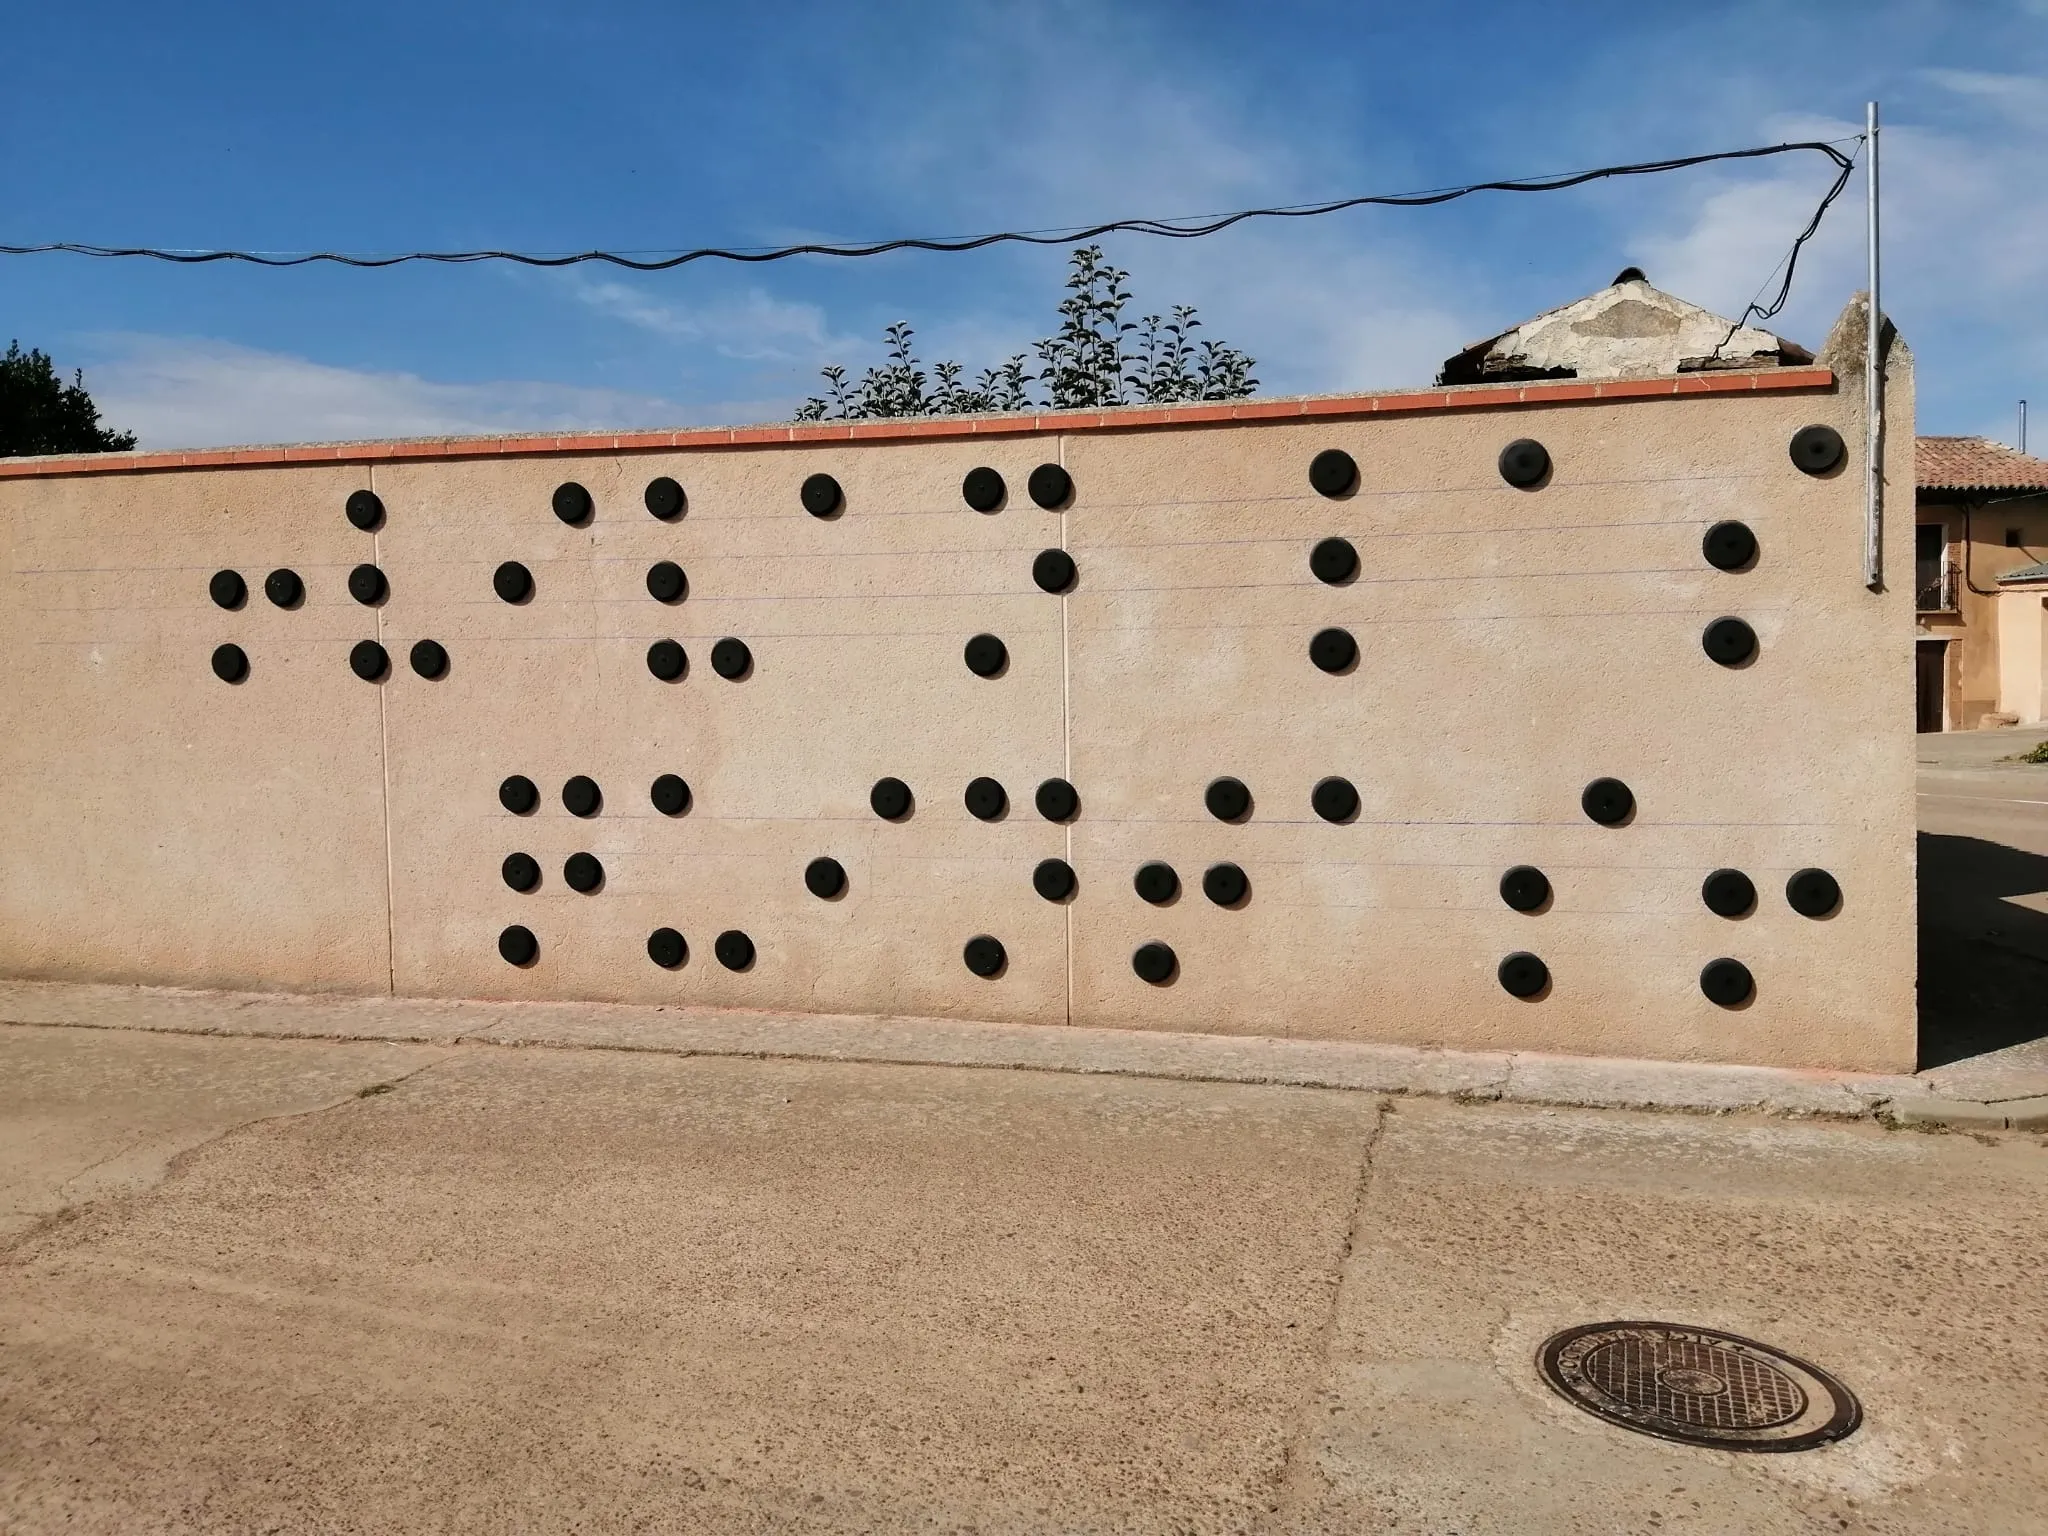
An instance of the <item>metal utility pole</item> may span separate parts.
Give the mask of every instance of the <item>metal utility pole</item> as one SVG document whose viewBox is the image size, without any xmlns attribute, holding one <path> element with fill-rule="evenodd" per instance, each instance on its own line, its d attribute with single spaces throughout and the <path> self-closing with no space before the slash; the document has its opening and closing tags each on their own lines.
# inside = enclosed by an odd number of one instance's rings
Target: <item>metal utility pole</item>
<svg viewBox="0 0 2048 1536">
<path fill-rule="evenodd" d="M 2024 453 L 2026 448 L 2027 402 L 2023 397 L 2018 403 L 2018 430 L 2016 447 L 2019 452 Z"/>
<path fill-rule="evenodd" d="M 1879 139 L 1879 105 L 1873 101 L 1866 104 L 1866 134 L 1868 302 L 1865 370 L 1866 408 L 1866 485 L 1865 580 L 1870 591 L 1883 590 L 1882 534 L 1883 505 L 1882 452 L 1883 425 L 1882 314 L 1880 299 Z"/>
</svg>

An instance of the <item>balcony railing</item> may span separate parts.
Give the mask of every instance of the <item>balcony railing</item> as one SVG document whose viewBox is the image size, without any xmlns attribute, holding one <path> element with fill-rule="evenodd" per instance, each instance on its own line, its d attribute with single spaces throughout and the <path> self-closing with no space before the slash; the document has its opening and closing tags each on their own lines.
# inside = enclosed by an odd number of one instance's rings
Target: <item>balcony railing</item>
<svg viewBox="0 0 2048 1536">
<path fill-rule="evenodd" d="M 1936 572 L 1920 571 L 1916 583 L 1916 612 L 1955 612 L 1957 605 L 1957 569 L 1950 568 Z"/>
</svg>

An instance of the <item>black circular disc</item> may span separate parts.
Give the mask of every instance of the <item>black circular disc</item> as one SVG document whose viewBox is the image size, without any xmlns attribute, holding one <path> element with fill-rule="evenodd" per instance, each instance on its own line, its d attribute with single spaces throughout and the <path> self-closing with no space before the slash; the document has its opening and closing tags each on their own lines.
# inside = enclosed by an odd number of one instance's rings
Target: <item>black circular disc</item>
<svg viewBox="0 0 2048 1536">
<path fill-rule="evenodd" d="M 1843 460 L 1845 448 L 1841 434 L 1830 426 L 1816 424 L 1801 428 L 1791 438 L 1789 450 L 1792 461 L 1797 468 L 1808 475 L 1822 475 L 1835 468 Z"/>
<path fill-rule="evenodd" d="M 1352 819 L 1358 813 L 1360 798 L 1354 785 L 1343 777 L 1331 776 L 1318 782 L 1312 792 L 1312 806 L 1318 816 L 1329 822 L 1340 823 Z"/>
<path fill-rule="evenodd" d="M 494 572 L 492 580 L 494 591 L 504 602 L 517 604 L 526 601 L 534 592 L 534 581 L 530 571 L 522 562 L 508 561 L 499 565 Z"/>
<path fill-rule="evenodd" d="M 1065 901 L 1073 892 L 1077 883 L 1074 870 L 1068 862 L 1059 858 L 1048 858 L 1035 865 L 1032 877 L 1033 889 L 1045 900 L 1055 902 Z"/>
<path fill-rule="evenodd" d="M 1750 566 L 1758 555 L 1758 543 L 1754 533 L 1747 524 L 1734 520 L 1722 520 L 1708 527 L 1702 539 L 1702 555 L 1711 566 L 1724 571 L 1740 571 Z"/>
<path fill-rule="evenodd" d="M 1704 879 L 1701 890 L 1702 900 L 1709 910 L 1723 918 L 1738 918 L 1753 910 L 1756 902 L 1756 892 L 1753 882 L 1742 871 L 1724 868 L 1713 871 Z"/>
<path fill-rule="evenodd" d="M 682 677 L 687 669 L 687 657 L 683 645 L 672 639 L 662 639 L 651 644 L 646 654 L 646 664 L 651 674 L 660 681 L 673 682 Z"/>
<path fill-rule="evenodd" d="M 383 522 L 385 510 L 380 498 L 372 490 L 359 489 L 350 493 L 345 502 L 345 515 L 349 523 L 361 531 L 373 531 Z"/>
<path fill-rule="evenodd" d="M 539 948 L 537 940 L 531 930 L 522 925 L 512 925 L 504 929 L 499 936 L 498 947 L 501 957 L 509 964 L 520 967 L 531 965 L 537 957 Z"/>
<path fill-rule="evenodd" d="M 1532 866 L 1520 865 L 1511 868 L 1504 873 L 1498 886 L 1502 900 L 1512 909 L 1523 912 L 1537 911 L 1551 898 L 1552 885 L 1542 871 Z"/>
<path fill-rule="evenodd" d="M 1057 510 L 1067 505 L 1073 493 L 1073 480 L 1064 468 L 1057 464 L 1045 463 L 1032 470 L 1027 482 L 1028 493 L 1035 504 L 1046 510 Z"/>
<path fill-rule="evenodd" d="M 745 642 L 735 637 L 725 637 L 713 644 L 710 662 L 715 673 L 728 680 L 740 680 L 748 674 L 752 666 L 751 652 Z"/>
<path fill-rule="evenodd" d="M 1154 905 L 1161 905 L 1171 901 L 1180 893 L 1180 882 L 1176 872 L 1169 864 L 1159 861 L 1148 861 L 1139 867 L 1133 878 L 1133 887 L 1140 898 Z"/>
<path fill-rule="evenodd" d="M 1006 491 L 1004 479 L 997 470 L 987 467 L 978 467 L 968 472 L 962 481 L 962 496 L 968 506 L 979 513 L 992 513 L 1002 505 Z"/>
<path fill-rule="evenodd" d="M 673 561 L 664 560 L 651 565 L 646 576 L 646 586 L 650 596 L 663 603 L 673 603 L 682 599 L 687 592 L 687 579 L 681 567 Z"/>
<path fill-rule="evenodd" d="M 1531 998 L 1542 992 L 1551 980 L 1547 967 L 1539 957 L 1527 952 L 1514 952 L 1503 958 L 1497 969 L 1497 977 L 1504 990 L 1519 998 Z"/>
<path fill-rule="evenodd" d="M 844 868 L 839 861 L 828 856 L 822 856 L 809 861 L 804 872 L 804 883 L 809 892 L 820 899 L 829 899 L 837 896 L 846 888 L 847 880 Z"/>
<path fill-rule="evenodd" d="M 388 594 L 388 583 L 384 575 L 376 565 L 366 563 L 355 566 L 348 575 L 347 584 L 351 597 L 361 604 L 373 605 L 383 600 Z"/>
<path fill-rule="evenodd" d="M 1588 818 L 1601 825 L 1617 825 L 1626 821 L 1635 810 L 1635 799 L 1629 787 L 1618 779 L 1603 776 L 1588 783 L 1582 792 L 1581 801 L 1582 810 Z"/>
<path fill-rule="evenodd" d="M 981 821 L 993 821 L 1001 817 L 1007 809 L 1007 794 L 1001 783 L 991 777 L 982 776 L 971 780 L 964 793 L 964 804 L 970 815 Z"/>
<path fill-rule="evenodd" d="M 542 878 L 542 870 L 537 860 L 527 853 L 515 852 L 504 858 L 501 867 L 501 874 L 505 884 L 514 891 L 523 893 L 530 892 L 538 886 Z"/>
<path fill-rule="evenodd" d="M 602 795 L 599 785 L 587 775 L 576 775 L 565 781 L 561 793 L 564 808 L 571 814 L 580 818 L 587 818 L 597 815 L 602 807 Z"/>
<path fill-rule="evenodd" d="M 1203 893 L 1211 902 L 1223 907 L 1233 907 L 1244 901 L 1249 891 L 1248 875 L 1240 866 L 1231 862 L 1223 862 L 1210 866 L 1204 873 L 1202 884 Z"/>
<path fill-rule="evenodd" d="M 714 943 L 714 953 L 721 965 L 730 970 L 741 971 L 751 966 L 755 958 L 756 951 L 753 942 L 747 934 L 739 930 L 726 930 L 718 935 Z"/>
<path fill-rule="evenodd" d="M 963 660 L 970 671 L 983 678 L 992 678 L 1002 671 L 1008 660 L 1007 650 L 1002 640 L 994 635 L 984 633 L 970 637 L 963 649 Z"/>
<path fill-rule="evenodd" d="M 1502 449 L 1498 461 L 1499 473 L 1508 484 L 1520 488 L 1537 486 L 1551 470 L 1550 456 L 1542 444 L 1532 439 L 1517 439 Z"/>
<path fill-rule="evenodd" d="M 1701 643 L 1705 654 L 1716 663 L 1728 667 L 1739 666 L 1755 655 L 1757 650 L 1757 638 L 1751 626 L 1740 618 L 1725 616 L 1711 621 L 1702 632 Z"/>
<path fill-rule="evenodd" d="M 1252 796 L 1247 786 L 1236 777 L 1224 776 L 1211 781 L 1204 793 L 1204 805 L 1213 817 L 1226 822 L 1242 822 L 1252 810 Z"/>
<path fill-rule="evenodd" d="M 875 814 L 885 820 L 900 821 L 910 813 L 913 803 L 912 791 L 905 781 L 895 777 L 885 777 L 876 781 L 871 789 L 869 798 L 871 807 Z"/>
<path fill-rule="evenodd" d="M 1309 469 L 1309 480 L 1313 490 L 1326 497 L 1335 498 L 1345 496 L 1354 489 L 1358 481 L 1358 471 L 1354 458 L 1343 450 L 1332 448 L 1320 452 L 1312 459 Z"/>
<path fill-rule="evenodd" d="M 1796 913 L 1811 918 L 1822 918 L 1835 911 L 1842 902 L 1842 893 L 1838 882 L 1829 872 L 1816 868 L 1806 868 L 1798 871 L 1787 880 L 1786 899 Z"/>
<path fill-rule="evenodd" d="M 551 502 L 554 513 L 563 523 L 573 526 L 581 525 L 589 521 L 594 511 L 594 502 L 588 490 L 579 483 L 571 481 L 559 485 L 552 495 Z"/>
<path fill-rule="evenodd" d="M 983 978 L 992 978 L 1001 972 L 1006 962 L 1006 953 L 1000 941 L 989 935 L 978 935 L 967 941 L 963 949 L 963 961 L 972 973 Z"/>
<path fill-rule="evenodd" d="M 1318 580 L 1331 585 L 1341 584 L 1352 579 L 1359 569 L 1359 557 L 1355 548 L 1348 540 L 1340 537 L 1329 537 L 1321 540 L 1312 548 L 1309 560 L 1311 570 Z"/>
<path fill-rule="evenodd" d="M 1723 1007 L 1735 1007 L 1749 1001 L 1754 993 L 1754 980 L 1748 968 L 1739 961 L 1723 957 L 1711 961 L 1701 970 L 1699 982 L 1702 993 L 1712 1002 Z"/>
<path fill-rule="evenodd" d="M 686 504 L 686 497 L 683 489 L 675 479 L 663 475 L 649 481 L 643 495 L 643 502 L 647 511 L 656 518 L 665 521 L 675 520 L 683 514 Z"/>
<path fill-rule="evenodd" d="M 1073 586 L 1077 576 L 1077 566 L 1072 557 L 1063 549 L 1046 549 L 1035 557 L 1032 567 L 1032 574 L 1035 584 L 1046 592 L 1056 594 L 1065 592 Z"/>
<path fill-rule="evenodd" d="M 1041 783 L 1035 792 L 1034 803 L 1039 814 L 1050 822 L 1069 822 L 1078 812 L 1079 804 L 1078 794 L 1073 785 L 1063 778 L 1049 778 Z"/>
<path fill-rule="evenodd" d="M 687 946 L 683 936 L 674 928 L 664 927 L 654 930 L 649 936 L 646 948 L 650 960 L 658 966 L 671 970 L 681 967 L 687 956 Z"/>
<path fill-rule="evenodd" d="M 247 676 L 249 669 L 248 658 L 243 648 L 236 644 L 228 643 L 216 647 L 211 656 L 212 670 L 220 680 L 230 683 L 239 683 Z"/>
<path fill-rule="evenodd" d="M 829 474 L 815 473 L 804 479 L 800 489 L 800 500 L 803 507 L 810 515 L 821 518 L 830 517 L 843 507 L 843 494 L 839 482 Z"/>
<path fill-rule="evenodd" d="M 1354 637 L 1346 630 L 1339 628 L 1326 628 L 1313 635 L 1309 649 L 1310 660 L 1318 669 L 1331 674 L 1342 673 L 1354 665 L 1358 657 L 1358 647 Z"/>
<path fill-rule="evenodd" d="M 1173 950 L 1163 942 L 1153 941 L 1140 945 L 1133 953 L 1131 962 L 1134 973 L 1141 979 L 1153 985 L 1162 985 L 1172 979 L 1177 970 L 1177 958 Z"/>
<path fill-rule="evenodd" d="M 297 573 L 287 568 L 280 568 L 270 573 L 265 579 L 264 588 L 266 596 L 274 605 L 288 609 L 298 606 L 304 598 L 304 583 Z"/>
<path fill-rule="evenodd" d="M 584 850 L 573 854 L 565 861 L 563 876 L 565 883 L 573 890 L 586 894 L 596 891 L 603 884 L 604 872 L 601 862 L 593 855 Z"/>
<path fill-rule="evenodd" d="M 350 652 L 349 664 L 353 673 L 365 682 L 375 682 L 386 676 L 390 666 L 388 654 L 383 646 L 373 641 L 366 640 L 357 643 Z"/>
<path fill-rule="evenodd" d="M 539 801 L 539 792 L 534 782 L 526 776 L 515 774 L 504 779 L 501 783 L 498 794 L 501 805 L 509 812 L 516 815 L 527 815 L 535 809 Z"/>
<path fill-rule="evenodd" d="M 691 803 L 691 790 L 686 781 L 677 775 L 671 773 L 662 775 L 653 781 L 650 791 L 650 801 L 656 810 L 665 816 L 677 816 L 687 811 Z"/>
<path fill-rule="evenodd" d="M 245 581 L 237 571 L 225 569 L 215 573 L 211 579 L 208 588 L 210 598 L 219 607 L 229 610 L 239 609 L 247 599 L 247 587 Z"/>
<path fill-rule="evenodd" d="M 412 646 L 409 657 L 412 668 L 419 676 L 431 680 L 441 678 L 449 670 L 450 658 L 444 646 L 432 639 L 421 639 Z"/>
</svg>

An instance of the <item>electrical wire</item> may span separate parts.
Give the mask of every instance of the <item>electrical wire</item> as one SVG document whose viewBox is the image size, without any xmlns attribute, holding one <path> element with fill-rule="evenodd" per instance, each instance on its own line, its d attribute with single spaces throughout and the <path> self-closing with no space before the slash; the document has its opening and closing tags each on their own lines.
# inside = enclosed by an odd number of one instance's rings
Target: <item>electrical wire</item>
<svg viewBox="0 0 2048 1536">
<path fill-rule="evenodd" d="M 1710 356 L 1718 357 L 1740 329 L 1752 318 L 1768 320 L 1780 313 L 1788 301 L 1799 258 L 1806 243 L 1816 234 L 1827 211 L 1845 189 L 1863 143 L 1863 135 L 1858 135 L 1853 141 L 1858 145 L 1858 152 L 1844 155 L 1832 145 L 1824 146 L 1832 151 L 1838 167 L 1836 179 L 1822 197 L 1806 227 L 1795 238 L 1789 251 L 1763 283 Z M 1767 306 L 1758 304 L 1763 291 L 1782 267 L 1783 277 L 1775 297 Z"/>
</svg>

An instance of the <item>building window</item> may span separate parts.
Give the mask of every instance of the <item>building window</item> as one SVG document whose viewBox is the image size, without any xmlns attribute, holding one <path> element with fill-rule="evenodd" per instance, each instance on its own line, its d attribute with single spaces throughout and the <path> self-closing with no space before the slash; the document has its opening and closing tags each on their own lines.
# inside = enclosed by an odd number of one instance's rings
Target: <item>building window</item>
<svg viewBox="0 0 2048 1536">
<path fill-rule="evenodd" d="M 2007 547 L 2021 547 L 2021 529 L 2014 527 L 2008 527 L 2005 531 L 2005 537 L 2004 542 Z"/>
<path fill-rule="evenodd" d="M 1922 612 L 1942 612 L 1955 610 L 1955 586 L 1953 569 L 1949 563 L 1946 525 L 1942 523 L 1923 523 L 1916 526 L 1915 559 L 1916 610 Z"/>
</svg>

